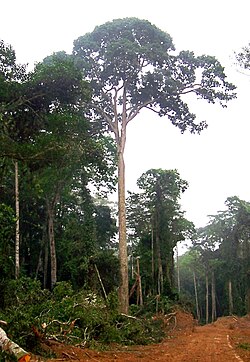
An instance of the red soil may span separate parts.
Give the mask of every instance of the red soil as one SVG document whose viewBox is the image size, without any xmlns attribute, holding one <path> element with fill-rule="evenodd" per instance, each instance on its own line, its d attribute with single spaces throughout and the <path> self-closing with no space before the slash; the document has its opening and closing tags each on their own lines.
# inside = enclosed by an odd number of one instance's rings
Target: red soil
<svg viewBox="0 0 250 362">
<path fill-rule="evenodd" d="M 168 336 L 162 343 L 148 346 L 139 346 L 114 348 L 110 351 L 100 352 L 63 345 L 55 342 L 52 342 L 49 348 L 55 352 L 58 357 L 54 359 L 47 360 L 47 362 L 65 361 L 96 362 L 94 361 L 107 362 L 147 362 L 151 361 L 188 362 L 194 362 L 198 361 L 207 362 L 242 362 L 250 361 L 250 315 L 242 318 L 234 317 L 227 317 L 219 318 L 215 323 L 204 326 L 196 326 L 195 322 L 190 314 L 184 312 L 178 311 L 176 317 L 166 321 L 165 327 L 168 329 Z M 45 361 L 45 360 L 34 356 L 31 361 Z"/>
</svg>

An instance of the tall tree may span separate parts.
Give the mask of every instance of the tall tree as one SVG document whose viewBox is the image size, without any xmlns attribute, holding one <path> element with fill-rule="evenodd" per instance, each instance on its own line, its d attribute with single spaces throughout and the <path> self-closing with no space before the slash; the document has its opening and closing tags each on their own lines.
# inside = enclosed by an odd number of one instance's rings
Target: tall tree
<svg viewBox="0 0 250 362">
<path fill-rule="evenodd" d="M 193 225 L 184 218 L 184 214 L 181 210 L 179 202 L 180 197 L 187 187 L 187 182 L 181 179 L 180 176 L 176 170 L 171 170 L 151 169 L 146 172 L 138 179 L 137 184 L 141 190 L 139 194 L 130 194 L 128 201 L 128 225 L 134 234 L 134 238 L 139 238 L 137 250 L 143 252 L 140 254 L 142 264 L 147 272 L 148 276 L 150 275 L 149 266 L 152 265 L 151 270 L 152 273 L 153 285 L 149 280 L 147 292 L 152 291 L 157 292 L 157 294 L 170 295 L 173 293 L 174 283 L 174 262 L 173 253 L 177 242 L 185 239 L 187 235 L 192 233 Z M 151 253 L 152 263 L 147 259 Z"/>
<path fill-rule="evenodd" d="M 9 52 L 12 57 L 7 63 L 5 51 L 0 59 L 4 64 L 0 64 L 4 71 L 0 75 L 3 86 L 0 93 L 0 106 L 3 111 L 1 115 L 0 134 L 1 139 L 0 152 L 1 160 L 12 159 L 20 162 L 20 169 L 26 169 L 32 183 L 37 193 L 37 201 L 43 199 L 48 223 L 48 231 L 50 250 L 51 282 L 52 288 L 56 281 L 57 270 L 54 225 L 56 210 L 63 188 L 69 185 L 73 178 L 77 178 L 82 171 L 89 181 L 91 177 L 94 182 L 112 184 L 114 158 L 112 148 L 112 142 L 101 135 L 100 129 L 91 124 L 84 116 L 83 104 L 87 101 L 90 95 L 90 88 L 83 78 L 81 71 L 75 65 L 73 59 L 62 52 L 48 57 L 41 63 L 37 64 L 33 71 L 23 77 L 23 68 L 18 69 L 21 75 L 17 80 L 14 76 L 15 64 L 13 66 L 13 79 L 9 76 L 10 61 L 15 59 L 14 52 Z M 19 253 L 19 248 L 16 248 L 16 257 Z"/>
<path fill-rule="evenodd" d="M 10 140 L 6 134 L 6 130 L 11 122 L 11 121 L 17 108 L 22 102 L 22 91 L 21 93 L 22 83 L 26 77 L 26 67 L 23 65 L 16 64 L 16 57 L 15 52 L 11 46 L 7 44 L 5 44 L 3 40 L 0 40 L 0 156 L 3 154 L 5 145 L 9 146 Z M 18 162 L 14 161 L 15 175 L 15 199 L 16 221 L 15 253 L 15 277 L 18 278 L 20 269 L 19 256 L 20 243 L 19 230 L 19 207 Z M 2 157 L 1 158 L 1 163 L 2 169 L 6 168 L 6 164 Z"/>
<path fill-rule="evenodd" d="M 195 115 L 190 112 L 188 106 L 184 101 L 184 95 L 191 93 L 213 104 L 217 100 L 224 106 L 227 101 L 235 97 L 234 86 L 226 81 L 223 66 L 212 56 L 195 56 L 193 52 L 187 51 L 182 51 L 178 54 L 174 53 L 174 45 L 170 36 L 153 25 L 148 21 L 135 18 L 127 18 L 114 20 L 103 25 L 96 27 L 93 32 L 80 37 L 74 42 L 73 54 L 76 58 L 77 64 L 84 68 L 86 77 L 90 82 L 94 90 L 92 101 L 90 106 L 94 114 L 105 122 L 109 131 L 113 132 L 117 147 L 118 171 L 119 240 L 120 273 L 121 277 L 119 291 L 120 311 L 128 313 L 128 276 L 126 226 L 125 193 L 125 174 L 124 153 L 126 141 L 127 125 L 145 108 L 155 112 L 160 116 L 167 116 L 170 121 L 183 132 L 187 130 L 198 133 L 206 127 L 206 122 L 195 123 Z"/>
<path fill-rule="evenodd" d="M 249 250 L 250 231 L 249 230 L 250 213 L 249 203 L 236 197 L 228 197 L 225 203 L 226 209 L 217 213 L 216 215 L 210 216 L 210 220 L 207 226 L 200 228 L 194 238 L 194 246 L 200 257 L 206 276 L 206 284 L 204 281 L 204 294 L 205 292 L 205 283 L 207 290 L 208 282 L 208 277 L 210 277 L 211 285 L 211 317 L 213 321 L 217 314 L 230 314 L 235 313 L 240 314 L 245 313 L 247 309 L 248 281 L 248 274 L 250 257 Z"/>
</svg>

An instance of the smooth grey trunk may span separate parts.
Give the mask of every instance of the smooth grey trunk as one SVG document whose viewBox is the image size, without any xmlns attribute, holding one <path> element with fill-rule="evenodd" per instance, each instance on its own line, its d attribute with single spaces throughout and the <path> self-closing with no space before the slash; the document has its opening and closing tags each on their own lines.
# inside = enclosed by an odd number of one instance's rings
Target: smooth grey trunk
<svg viewBox="0 0 250 362">
<path fill-rule="evenodd" d="M 217 317 L 216 306 L 216 300 L 215 285 L 215 281 L 214 272 L 212 272 L 212 285 L 211 290 L 212 296 L 211 300 L 212 298 L 212 316 L 211 314 L 212 322 L 214 322 L 215 321 Z"/>
<path fill-rule="evenodd" d="M 54 207 L 50 204 L 48 200 L 47 201 L 47 206 L 48 226 L 48 234 L 50 249 L 51 279 L 51 288 L 53 289 L 57 281 L 57 268 L 56 249 L 55 244 L 54 225 Z"/>
<path fill-rule="evenodd" d="M 43 283 L 43 288 L 46 289 L 47 287 L 48 268 L 49 253 L 48 248 L 48 244 L 49 243 L 45 242 L 44 249 L 44 266 Z"/>
<path fill-rule="evenodd" d="M 233 303 L 232 288 L 232 283 L 231 278 L 228 282 L 228 289 L 229 305 L 229 315 L 232 315 L 233 313 Z"/>
<path fill-rule="evenodd" d="M 166 259 L 166 279 L 171 289 L 173 288 L 174 284 L 174 252 L 172 251 L 170 251 L 167 256 Z"/>
<path fill-rule="evenodd" d="M 153 228 L 153 224 L 152 222 L 151 239 L 151 268 L 152 284 L 152 290 L 153 292 L 155 288 L 154 287 L 154 276 L 155 272 L 154 267 L 154 235 Z"/>
<path fill-rule="evenodd" d="M 158 209 L 156 209 L 155 218 L 155 249 L 157 264 L 157 294 L 160 295 L 162 294 L 163 290 L 163 270 L 160 245 L 159 228 L 159 224 L 158 226 L 159 220 L 159 213 Z"/>
<path fill-rule="evenodd" d="M 163 271 L 161 255 L 160 248 L 160 242 L 158 232 L 157 230 L 156 235 L 156 247 L 157 259 L 158 277 L 157 281 L 158 283 L 158 295 L 161 295 L 163 291 Z"/>
<path fill-rule="evenodd" d="M 20 272 L 20 214 L 19 195 L 19 176 L 18 174 L 19 170 L 18 165 L 18 161 L 15 161 L 15 201 L 16 221 L 15 240 L 15 278 L 18 279 Z"/>
<path fill-rule="evenodd" d="M 47 226 L 48 225 L 44 224 L 43 229 L 41 245 L 40 253 L 39 254 L 37 266 L 36 271 L 36 278 L 38 278 L 38 275 L 40 271 L 43 273 L 43 277 L 44 279 L 45 265 L 46 252 L 47 244 Z M 43 285 L 45 289 L 46 287 L 46 283 L 44 283 Z M 48 259 L 48 254 L 47 257 Z M 47 274 L 47 269 L 46 272 Z"/>
<path fill-rule="evenodd" d="M 206 324 L 208 324 L 209 320 L 209 285 L 208 274 L 206 271 Z"/>
<path fill-rule="evenodd" d="M 94 264 L 96 272 L 97 272 L 98 279 L 100 283 L 104 296 L 105 300 L 107 300 L 107 296 L 105 288 L 103 283 L 98 269 L 96 264 Z"/>
<path fill-rule="evenodd" d="M 178 293 L 180 294 L 181 289 L 180 282 L 180 273 L 179 260 L 178 245 L 177 243 L 176 248 L 176 258 L 177 274 L 177 283 Z"/>
<path fill-rule="evenodd" d="M 128 297 L 129 293 L 128 280 L 128 258 L 127 249 L 126 226 L 126 217 L 125 194 L 125 166 L 123 153 L 124 149 L 118 150 L 118 209 L 119 231 L 119 251 L 120 273 L 119 298 L 119 308 L 122 313 L 128 314 L 129 303 L 129 299 Z"/>
<path fill-rule="evenodd" d="M 195 294 L 196 308 L 196 312 L 198 323 L 200 320 L 200 313 L 199 306 L 198 297 L 197 284 L 195 271 L 193 271 L 193 276 L 194 290 Z"/>
<path fill-rule="evenodd" d="M 137 301 L 137 305 L 141 305 L 142 307 L 143 303 L 142 288 L 141 281 L 140 270 L 140 266 L 139 257 L 137 257 L 137 267 L 138 283 L 138 288 Z"/>
</svg>

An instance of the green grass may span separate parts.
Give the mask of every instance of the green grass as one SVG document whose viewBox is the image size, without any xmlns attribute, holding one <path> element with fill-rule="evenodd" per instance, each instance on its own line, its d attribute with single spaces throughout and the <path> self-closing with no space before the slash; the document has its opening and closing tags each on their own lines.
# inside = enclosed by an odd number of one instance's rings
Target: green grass
<svg viewBox="0 0 250 362">
<path fill-rule="evenodd" d="M 250 351 L 250 343 L 241 343 L 238 345 L 238 349 L 239 348 Z"/>
</svg>

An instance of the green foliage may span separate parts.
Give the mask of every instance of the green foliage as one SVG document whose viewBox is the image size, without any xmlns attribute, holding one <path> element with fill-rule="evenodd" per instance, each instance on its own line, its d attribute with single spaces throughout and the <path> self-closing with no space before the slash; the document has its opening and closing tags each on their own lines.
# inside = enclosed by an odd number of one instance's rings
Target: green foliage
<svg viewBox="0 0 250 362">
<path fill-rule="evenodd" d="M 14 213 L 12 208 L 0 202 L 0 285 L 2 284 L 5 278 L 10 278 L 13 274 L 14 268 L 13 270 L 14 247 L 15 218 Z"/>
<path fill-rule="evenodd" d="M 173 258 L 173 252 L 174 248 L 178 242 L 191 237 L 194 227 L 192 223 L 185 219 L 179 203 L 179 199 L 188 186 L 187 182 L 181 179 L 179 173 L 175 170 L 171 170 L 151 169 L 146 172 L 138 179 L 137 183 L 142 192 L 138 193 L 131 193 L 127 201 L 128 224 L 130 228 L 130 236 L 133 243 L 133 254 L 135 257 L 140 256 L 140 267 L 142 280 L 142 284 L 146 294 L 153 290 L 153 294 L 163 294 L 174 298 L 173 267 L 174 263 Z M 156 290 L 156 286 L 161 278 L 162 281 L 160 289 Z M 152 278 L 152 268 L 154 268 L 154 274 Z M 163 269 L 162 276 L 159 275 Z"/>
<path fill-rule="evenodd" d="M 204 99 L 211 103 L 218 101 L 224 106 L 229 100 L 235 97 L 235 86 L 227 82 L 223 67 L 214 57 L 202 55 L 196 57 L 192 51 L 182 51 L 178 54 L 174 53 L 174 46 L 171 36 L 158 28 L 146 20 L 134 18 L 124 18 L 111 21 L 96 27 L 92 33 L 88 33 L 74 41 L 73 55 L 78 66 L 85 71 L 86 78 L 90 80 L 94 97 L 91 105 L 93 110 L 108 119 L 111 126 L 116 116 L 115 111 L 119 110 L 118 121 L 122 123 L 122 110 L 113 105 L 113 95 L 116 94 L 117 104 L 121 104 L 126 99 L 127 122 L 133 119 L 142 108 L 148 108 L 162 116 L 166 115 L 171 122 L 183 132 L 187 130 L 198 133 L 207 126 L 205 122 L 195 123 L 195 115 L 190 112 L 187 104 L 183 100 L 185 94 L 193 92 L 200 99 Z"/>
<path fill-rule="evenodd" d="M 40 339 L 37 339 L 36 335 L 40 335 L 45 339 L 53 338 L 65 343 L 85 345 L 96 348 L 113 342 L 125 344 L 145 344 L 158 342 L 163 336 L 162 326 L 159 321 L 152 321 L 151 318 L 147 319 L 143 318 L 132 318 L 118 314 L 118 302 L 116 293 L 110 293 L 106 302 L 96 294 L 90 291 L 81 290 L 77 291 L 73 289 L 69 282 L 65 282 L 57 283 L 53 291 L 42 290 L 38 281 L 27 278 L 22 278 L 8 282 L 5 291 L 5 306 L 0 312 L 0 318 L 5 320 L 9 323 L 6 328 L 6 332 L 10 338 L 24 348 L 32 352 L 43 353 L 40 344 Z"/>
<path fill-rule="evenodd" d="M 48 296 L 48 290 L 42 290 L 40 282 L 27 277 L 23 277 L 17 280 L 10 280 L 5 288 L 4 295 L 4 307 L 7 308 L 10 306 L 14 308 L 17 308 L 22 306 L 39 304 L 41 301 L 45 301 Z"/>
<path fill-rule="evenodd" d="M 57 301 L 61 301 L 63 298 L 70 297 L 72 296 L 74 292 L 72 286 L 69 282 L 63 281 L 62 282 L 56 283 L 55 287 L 53 289 L 53 298 Z"/>
<path fill-rule="evenodd" d="M 25 67 L 18 66 L 15 61 L 15 54 L 12 48 L 2 42 L 0 49 L 0 79 L 2 86 L 0 92 L 0 139 L 1 173 L 0 183 L 1 203 L 14 206 L 14 191 L 13 159 L 19 160 L 20 212 L 21 247 L 20 252 L 21 269 L 24 274 L 31 276 L 38 276 L 45 286 L 49 285 L 50 280 L 47 275 L 46 257 L 49 243 L 48 222 L 48 214 L 55 231 L 55 243 L 62 267 L 58 274 L 63 280 L 65 269 L 66 279 L 72 279 L 75 285 L 83 285 L 88 271 L 88 258 L 96 252 L 95 242 L 102 237 L 95 230 L 94 210 L 89 208 L 92 203 L 88 187 L 89 183 L 106 192 L 114 188 L 115 179 L 114 175 L 115 157 L 114 142 L 110 137 L 106 138 L 101 127 L 96 125 L 87 117 L 83 103 L 90 100 L 91 92 L 88 82 L 84 81 L 82 73 L 75 65 L 73 58 L 62 52 L 54 54 L 35 66 L 34 72 L 26 73 Z M 12 262 L 14 255 L 14 237 L 11 240 L 5 238 L 0 243 L 0 271 L 3 267 L 1 275 L 6 278 L 8 273 L 11 277 Z M 78 265 L 76 258 L 69 258 L 73 253 L 78 254 L 81 247 L 83 257 Z M 114 227 L 112 232 L 107 229 L 105 243 L 108 243 L 114 232 Z M 86 272 L 83 279 L 78 278 L 82 271 Z M 64 251 L 59 247 L 65 243 Z M 80 223 L 82 227 L 75 232 Z M 69 225 L 72 221 L 71 234 Z M 65 248 L 68 253 L 63 255 Z M 10 228 L 13 223 L 8 223 Z M 72 218 L 74 212 L 76 217 Z"/>
<path fill-rule="evenodd" d="M 250 351 L 250 343 L 241 343 L 236 347 L 242 349 L 249 351 Z"/>
<path fill-rule="evenodd" d="M 211 311 L 211 291 L 212 273 L 215 277 L 216 297 L 216 304 L 218 316 L 233 313 L 239 315 L 243 315 L 247 313 L 248 309 L 247 301 L 249 293 L 248 273 L 250 265 L 250 246 L 249 242 L 250 228 L 250 203 L 235 197 L 228 197 L 225 203 L 226 207 L 224 211 L 219 211 L 216 215 L 210 216 L 210 220 L 207 226 L 198 229 L 193 238 L 193 247 L 186 253 L 179 258 L 181 289 L 181 293 L 189 297 L 194 296 L 193 280 L 192 273 L 194 270 L 196 275 L 199 301 L 202 316 L 204 317 L 206 313 L 205 307 L 206 283 L 206 279 L 208 282 L 208 294 L 209 314 Z M 231 292 L 231 299 L 229 295 L 229 285 Z"/>
<path fill-rule="evenodd" d="M 0 362 L 17 362 L 17 358 L 15 356 L 7 354 L 6 352 L 2 351 L 0 351 Z"/>
</svg>

